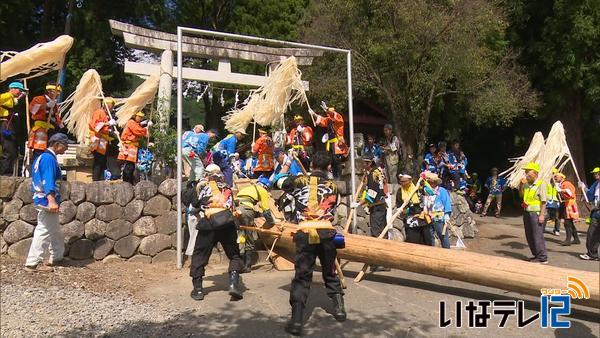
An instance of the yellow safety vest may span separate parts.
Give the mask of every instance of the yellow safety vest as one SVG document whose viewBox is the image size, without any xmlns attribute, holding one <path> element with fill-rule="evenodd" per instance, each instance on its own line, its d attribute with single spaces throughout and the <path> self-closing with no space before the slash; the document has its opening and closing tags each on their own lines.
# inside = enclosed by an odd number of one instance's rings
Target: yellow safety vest
<svg viewBox="0 0 600 338">
<path fill-rule="evenodd" d="M 537 180 L 531 185 L 525 188 L 523 194 L 523 201 L 525 205 L 525 210 L 531 212 L 540 212 L 542 203 L 537 194 L 538 191 L 543 182 L 541 180 Z"/>
</svg>

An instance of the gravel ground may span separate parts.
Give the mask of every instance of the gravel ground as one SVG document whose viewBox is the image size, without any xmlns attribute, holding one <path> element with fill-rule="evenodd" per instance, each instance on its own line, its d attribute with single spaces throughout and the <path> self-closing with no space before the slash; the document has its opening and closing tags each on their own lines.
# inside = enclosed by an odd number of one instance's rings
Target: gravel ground
<svg viewBox="0 0 600 338">
<path fill-rule="evenodd" d="M 20 286 L 6 283 L 1 286 L 2 299 L 1 303 L 2 311 L 2 337 L 36 337 L 59 336 L 102 336 L 109 332 L 125 326 L 130 323 L 142 321 L 153 323 L 159 323 L 167 321 L 172 318 L 167 313 L 150 304 L 145 304 L 137 302 L 130 297 L 120 294 L 97 293 L 81 289 L 51 286 L 47 288 Z M 148 334 L 141 332 L 127 332 L 134 336 L 142 336 Z"/>
</svg>

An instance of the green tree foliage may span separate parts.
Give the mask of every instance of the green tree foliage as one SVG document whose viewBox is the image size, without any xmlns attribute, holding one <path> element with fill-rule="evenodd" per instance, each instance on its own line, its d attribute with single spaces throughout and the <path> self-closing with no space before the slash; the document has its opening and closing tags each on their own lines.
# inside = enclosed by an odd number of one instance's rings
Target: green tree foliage
<svg viewBox="0 0 600 338">
<path fill-rule="evenodd" d="M 330 0 L 320 2 L 312 12 L 306 37 L 309 41 L 352 49 L 354 81 L 358 95 L 374 96 L 389 113 L 389 117 L 399 131 L 405 155 L 422 154 L 427 140 L 431 114 L 436 111 L 453 111 L 455 115 L 447 118 L 466 117 L 478 124 L 487 123 L 505 125 L 524 112 L 532 112 L 538 104 L 537 94 L 530 89 L 528 80 L 515 62 L 514 53 L 509 49 L 505 34 L 506 22 L 500 10 L 492 0 L 464 0 L 437 2 L 422 0 L 386 0 L 374 1 L 352 0 Z M 319 78 L 311 83 L 314 92 L 328 91 L 344 93 L 342 88 L 331 85 L 346 79 L 338 79 L 335 74 L 345 74 L 339 67 L 343 62 L 324 63 L 313 75 Z"/>
<path fill-rule="evenodd" d="M 568 142 L 579 169 L 582 172 L 584 161 L 584 147 L 588 145 L 589 153 L 593 156 L 587 160 L 588 166 L 597 166 L 600 159 L 597 149 L 600 145 L 600 108 L 600 24 L 600 1 L 594 0 L 507 0 L 505 3 L 510 20 L 511 42 L 521 50 L 519 61 L 526 66 L 531 75 L 534 86 L 544 93 L 543 117 L 549 121 L 560 119 L 565 126 Z"/>
</svg>

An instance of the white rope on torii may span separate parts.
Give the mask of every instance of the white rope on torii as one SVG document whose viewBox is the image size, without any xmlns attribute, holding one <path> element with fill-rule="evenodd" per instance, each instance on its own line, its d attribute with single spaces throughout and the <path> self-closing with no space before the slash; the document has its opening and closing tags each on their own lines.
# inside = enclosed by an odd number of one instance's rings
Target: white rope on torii
<svg viewBox="0 0 600 338">
<path fill-rule="evenodd" d="M 578 182 L 581 182 L 574 160 L 567 143 L 563 125 L 560 121 L 556 121 L 553 125 L 545 142 L 541 132 L 535 133 L 529 148 L 524 156 L 513 159 L 511 160 L 516 163 L 508 170 L 500 174 L 507 177 L 508 185 L 512 188 L 518 188 L 521 182 L 525 177 L 523 167 L 530 162 L 537 162 L 540 166 L 539 179 L 545 182 L 549 182 L 553 174 L 553 168 L 557 168 L 561 172 L 566 165 L 570 163 L 574 170 Z M 587 196 L 584 191 L 583 195 L 587 202 Z"/>
</svg>

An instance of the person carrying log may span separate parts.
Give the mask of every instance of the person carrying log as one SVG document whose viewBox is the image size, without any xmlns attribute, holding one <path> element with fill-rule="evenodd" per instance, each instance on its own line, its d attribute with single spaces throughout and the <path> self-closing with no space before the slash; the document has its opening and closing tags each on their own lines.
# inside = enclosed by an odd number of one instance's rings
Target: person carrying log
<svg viewBox="0 0 600 338">
<path fill-rule="evenodd" d="M 406 232 L 406 242 L 425 245 L 431 245 L 432 241 L 431 233 L 429 227 L 432 221 L 431 217 L 425 212 L 422 206 L 422 194 L 419 192 L 411 196 L 406 208 L 406 211 L 401 214 Z M 399 208 L 403 205 L 416 188 L 410 175 L 403 174 L 399 174 L 398 179 L 400 186 L 396 195 L 396 207 Z"/>
<path fill-rule="evenodd" d="M 579 219 L 579 215 L 576 198 L 576 188 L 570 181 L 566 180 L 566 176 L 562 172 L 557 172 L 554 176 L 555 188 L 560 197 L 561 201 L 559 211 L 559 218 L 564 220 L 564 226 L 566 234 L 565 241 L 560 244 L 563 246 L 569 246 L 572 244 L 580 244 L 579 237 L 573 221 Z M 571 237 L 574 240 L 571 242 Z"/>
<path fill-rule="evenodd" d="M 31 118 L 34 122 L 28 137 L 28 148 L 33 150 L 32 160 L 44 152 L 47 147 L 48 139 L 60 129 L 64 127 L 59 113 L 59 109 L 57 99 L 62 91 L 62 86 L 53 82 L 46 84 L 44 95 L 35 96 L 30 103 L 29 107 Z"/>
<path fill-rule="evenodd" d="M 292 128 L 289 133 L 287 139 L 287 144 L 293 149 L 297 151 L 298 157 L 302 163 L 305 168 L 310 166 L 310 157 L 313 151 L 312 147 L 313 133 L 313 129 L 309 126 L 305 125 L 303 117 L 300 115 L 295 115 L 294 118 L 295 127 Z"/>
<path fill-rule="evenodd" d="M 524 210 L 523 219 L 526 239 L 529 247 L 534 256 L 528 260 L 533 263 L 548 264 L 548 259 L 544 236 L 544 218 L 547 198 L 546 185 L 542 180 L 538 179 L 540 169 L 540 165 L 531 161 L 522 168 L 525 172 L 525 178 L 521 180 L 519 188 L 519 194 L 523 199 L 522 206 Z"/>
<path fill-rule="evenodd" d="M 123 181 L 135 184 L 135 175 L 134 177 L 135 168 L 138 158 L 139 142 L 141 138 L 149 135 L 149 129 L 152 125 L 152 121 L 144 120 L 145 114 L 140 111 L 135 114 L 127 123 L 120 137 L 122 142 L 118 157 L 118 160 L 122 161 L 122 175 Z"/>
<path fill-rule="evenodd" d="M 332 163 L 332 170 L 335 178 L 341 176 L 341 165 L 347 156 L 349 151 L 348 146 L 344 139 L 344 120 L 341 114 L 336 111 L 334 107 L 324 107 L 326 112 L 326 117 L 321 116 L 310 110 L 309 113 L 316 118 L 316 123 L 318 126 L 326 128 L 326 133 L 323 138 L 323 143 L 325 143 L 326 150 L 330 155 Z"/>
<path fill-rule="evenodd" d="M 264 227 L 269 228 L 273 226 L 275 221 L 271 212 L 269 203 L 270 197 L 270 182 L 267 177 L 261 176 L 258 180 L 255 185 L 249 185 L 240 189 L 235 199 L 237 206 L 237 216 L 239 224 L 249 226 L 253 226 L 255 217 L 265 217 Z M 239 272 L 244 273 L 251 272 L 252 263 L 256 260 L 258 256 L 256 252 L 256 243 L 258 239 L 258 235 L 256 231 L 240 230 L 238 238 L 241 246 L 240 250 L 244 263 L 244 268 Z M 260 211 L 256 212 L 255 210 L 256 205 Z"/>
<path fill-rule="evenodd" d="M 273 159 L 274 144 L 266 129 L 258 129 L 259 134 L 259 138 L 252 145 L 252 153 L 257 159 L 257 164 L 253 171 L 254 173 L 254 178 L 257 178 L 261 176 L 269 177 L 272 174 L 274 166 Z"/>
<path fill-rule="evenodd" d="M 586 244 L 587 252 L 578 256 L 582 259 L 587 260 L 596 261 L 600 260 L 599 256 L 600 240 L 600 167 L 596 167 L 591 172 L 594 176 L 595 181 L 588 189 L 584 182 L 579 182 L 580 188 L 586 193 L 588 200 L 592 205 L 592 209 L 590 213 L 590 221 L 586 238 Z"/>
<path fill-rule="evenodd" d="M 294 335 L 300 335 L 302 331 L 304 310 L 309 293 L 316 258 L 319 258 L 322 269 L 322 273 L 328 296 L 332 299 L 334 307 L 333 316 L 338 321 L 346 321 L 346 315 L 342 290 L 339 278 L 335 273 L 335 264 L 337 253 L 335 238 L 337 233 L 332 225 L 338 200 L 338 189 L 334 181 L 328 178 L 328 171 L 331 165 L 331 159 L 327 152 L 319 151 L 312 155 L 311 164 L 311 175 L 291 176 L 279 181 L 280 188 L 294 197 L 296 216 L 299 222 L 299 231 L 294 234 L 295 252 L 295 275 L 290 288 L 290 303 L 292 310 L 291 318 L 285 326 L 287 332 Z"/>
<path fill-rule="evenodd" d="M 425 172 L 425 178 L 426 182 L 424 186 L 424 207 L 432 221 L 429 227 L 431 238 L 431 245 L 435 247 L 435 235 L 439 238 L 442 247 L 448 249 L 450 248 L 450 242 L 447 228 L 447 224 L 450 219 L 452 211 L 451 199 L 448 190 L 441 186 L 442 181 L 436 173 Z"/>
<path fill-rule="evenodd" d="M 111 130 L 110 128 L 116 125 L 116 120 L 109 118 L 110 112 L 114 106 L 115 100 L 111 97 L 104 98 L 102 107 L 93 112 L 89 123 L 90 135 L 90 151 L 93 155 L 92 172 L 92 177 L 93 181 L 100 181 L 104 179 L 104 172 L 107 168 L 107 157 L 106 155 L 109 143 L 114 139 L 110 136 Z"/>
<path fill-rule="evenodd" d="M 387 225 L 387 206 L 386 199 L 389 193 L 387 179 L 383 171 L 378 164 L 378 159 L 371 154 L 364 154 L 362 158 L 364 162 L 366 172 L 366 184 L 362 194 L 359 194 L 360 198 L 360 202 L 353 202 L 350 208 L 355 209 L 360 206 L 367 205 L 369 210 L 369 224 L 372 237 L 378 237 Z M 387 268 L 378 266 L 370 266 L 371 272 L 382 271 L 391 271 Z M 387 233 L 383 238 L 388 238 Z"/>
<path fill-rule="evenodd" d="M 7 92 L 0 94 L 0 172 L 0 176 L 8 173 L 12 174 L 14 161 L 18 156 L 18 150 L 17 141 L 15 135 L 14 125 L 16 122 L 15 118 L 19 115 L 13 109 L 19 103 L 18 102 L 25 94 L 27 90 L 23 84 L 19 82 L 13 82 L 9 84 L 9 89 Z"/>
<path fill-rule="evenodd" d="M 233 194 L 231 188 L 224 180 L 223 174 L 218 166 L 210 163 L 206 168 L 207 179 L 200 182 L 198 186 L 198 193 L 197 198 L 191 202 L 193 208 L 190 213 L 197 215 L 197 222 L 196 227 L 198 231 L 193 251 L 190 269 L 190 277 L 192 277 L 193 289 L 190 295 L 193 300 L 202 300 L 205 295 L 202 284 L 206 266 L 208 262 L 214 246 L 220 242 L 229 260 L 229 295 L 235 300 L 243 299 L 243 293 L 240 287 L 240 273 L 243 268 L 239 247 L 236 241 L 237 237 L 236 225 L 233 213 Z"/>
</svg>

